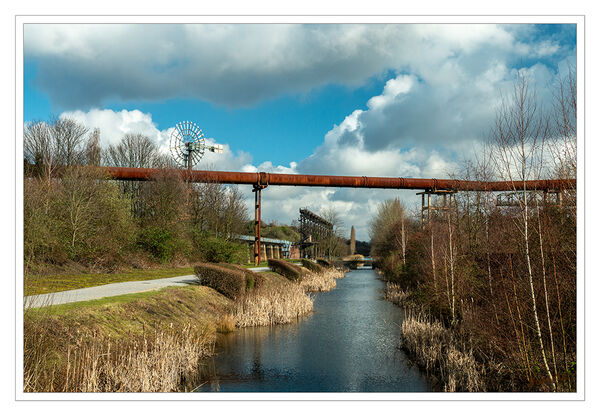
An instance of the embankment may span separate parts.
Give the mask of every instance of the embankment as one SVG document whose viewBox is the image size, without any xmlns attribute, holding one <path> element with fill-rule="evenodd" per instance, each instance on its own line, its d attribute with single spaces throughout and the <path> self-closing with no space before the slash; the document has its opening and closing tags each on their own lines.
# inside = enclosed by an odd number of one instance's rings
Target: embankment
<svg viewBox="0 0 600 416">
<path fill-rule="evenodd" d="M 422 294 L 415 291 L 403 290 L 399 284 L 386 282 L 384 298 L 402 308 L 404 312 L 402 323 L 402 348 L 412 360 L 427 374 L 429 379 L 438 390 L 446 392 L 522 391 L 526 391 L 533 387 L 516 381 L 511 368 L 475 352 L 475 346 L 480 345 L 483 341 L 475 339 L 470 331 L 459 322 L 451 323 L 434 315 L 431 310 L 423 301 Z"/>
<path fill-rule="evenodd" d="M 234 300 L 207 286 L 193 285 L 75 303 L 31 309 L 24 311 L 24 390 L 31 392 L 114 392 L 189 391 L 197 387 L 200 360 L 212 354 L 217 332 L 228 332 L 237 327 L 288 323 L 312 311 L 313 300 L 305 286 L 272 272 L 258 273 L 243 293 Z M 247 277 L 249 272 L 236 271 Z"/>
</svg>

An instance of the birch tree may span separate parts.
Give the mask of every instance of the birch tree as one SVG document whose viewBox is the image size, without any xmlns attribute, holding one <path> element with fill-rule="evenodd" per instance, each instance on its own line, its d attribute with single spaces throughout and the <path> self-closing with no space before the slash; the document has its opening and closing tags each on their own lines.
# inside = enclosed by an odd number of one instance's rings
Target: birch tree
<svg viewBox="0 0 600 416">
<path fill-rule="evenodd" d="M 553 390 L 556 390 L 555 380 L 550 370 L 544 345 L 537 308 L 537 302 L 534 284 L 534 276 L 530 246 L 530 204 L 528 190 L 526 181 L 540 177 L 542 164 L 544 138 L 548 135 L 548 120 L 544 118 L 541 110 L 538 106 L 536 94 L 527 78 L 520 73 L 509 98 L 503 97 L 502 104 L 497 112 L 495 125 L 491 133 L 491 140 L 494 151 L 494 158 L 499 176 L 503 179 L 513 182 L 513 192 L 518 193 L 519 213 L 517 227 L 522 237 L 530 294 L 530 298 L 536 337 L 539 345 L 543 365 L 551 382 Z"/>
</svg>

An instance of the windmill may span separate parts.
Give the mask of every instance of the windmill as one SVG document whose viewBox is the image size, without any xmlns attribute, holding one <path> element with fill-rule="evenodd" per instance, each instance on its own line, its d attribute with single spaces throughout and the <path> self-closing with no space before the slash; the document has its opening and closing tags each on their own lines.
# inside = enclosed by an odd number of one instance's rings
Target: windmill
<svg viewBox="0 0 600 416">
<path fill-rule="evenodd" d="M 206 146 L 205 139 L 202 131 L 194 122 L 184 121 L 177 124 L 171 134 L 169 147 L 172 155 L 177 165 L 182 168 L 192 169 L 200 160 L 203 156 L 206 150 L 216 153 L 223 153 L 223 145 Z"/>
</svg>

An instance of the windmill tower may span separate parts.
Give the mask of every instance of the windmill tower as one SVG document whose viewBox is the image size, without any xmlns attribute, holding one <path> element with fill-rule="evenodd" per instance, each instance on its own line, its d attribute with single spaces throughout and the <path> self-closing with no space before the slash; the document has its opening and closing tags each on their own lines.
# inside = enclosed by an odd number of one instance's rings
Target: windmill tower
<svg viewBox="0 0 600 416">
<path fill-rule="evenodd" d="M 177 124 L 170 137 L 170 150 L 176 163 L 179 167 L 191 170 L 197 164 L 204 154 L 206 150 L 217 153 L 223 153 L 223 145 L 206 146 L 205 139 L 202 130 L 195 124 L 189 121 L 185 121 Z"/>
</svg>

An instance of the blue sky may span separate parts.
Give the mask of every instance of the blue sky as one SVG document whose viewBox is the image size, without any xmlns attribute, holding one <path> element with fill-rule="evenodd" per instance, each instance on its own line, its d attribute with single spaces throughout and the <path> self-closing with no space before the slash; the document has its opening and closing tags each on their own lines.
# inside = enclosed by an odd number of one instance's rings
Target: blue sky
<svg viewBox="0 0 600 416">
<path fill-rule="evenodd" d="M 334 83 L 316 88 L 305 93 L 287 94 L 262 101 L 250 107 L 231 108 L 196 99 L 175 97 L 158 101 L 139 101 L 107 100 L 101 107 L 115 111 L 128 110 L 137 110 L 152 114 L 152 120 L 158 129 L 168 129 L 183 120 L 195 121 L 203 130 L 204 134 L 230 144 L 232 148 L 251 153 L 256 161 L 271 161 L 275 164 L 288 164 L 292 161 L 308 157 L 337 120 L 341 120 L 354 109 L 363 107 L 369 98 L 379 93 L 387 80 L 385 74 L 380 74 L 367 79 L 363 85 L 351 87 Z M 25 84 L 24 88 L 25 106 L 24 112 L 25 120 L 47 120 L 50 116 L 74 109 L 56 104 L 36 84 L 37 65 L 35 60 L 29 58 L 25 63 Z"/>
<path fill-rule="evenodd" d="M 576 25 L 122 25 L 27 25 L 25 29 L 24 106 L 25 122 L 59 116 L 70 116 L 91 127 L 100 127 L 102 145 L 116 144 L 127 131 L 149 134 L 164 150 L 172 127 L 181 120 L 192 120 L 202 128 L 206 137 L 225 146 L 225 155 L 209 155 L 197 166 L 228 170 L 392 176 L 443 177 L 459 169 L 461 159 L 472 156 L 489 130 L 501 93 L 509 90 L 518 72 L 526 73 L 535 84 L 541 103 L 550 104 L 550 87 L 557 74 L 576 62 Z M 287 223 L 297 217 L 298 208 L 305 205 L 317 212 L 331 205 L 342 214 L 348 229 L 355 224 L 359 239 L 368 239 L 368 222 L 382 198 L 399 195 L 381 191 L 274 188 L 265 193 L 265 218 Z M 407 201 L 414 201 L 414 195 L 406 195 Z"/>
</svg>

